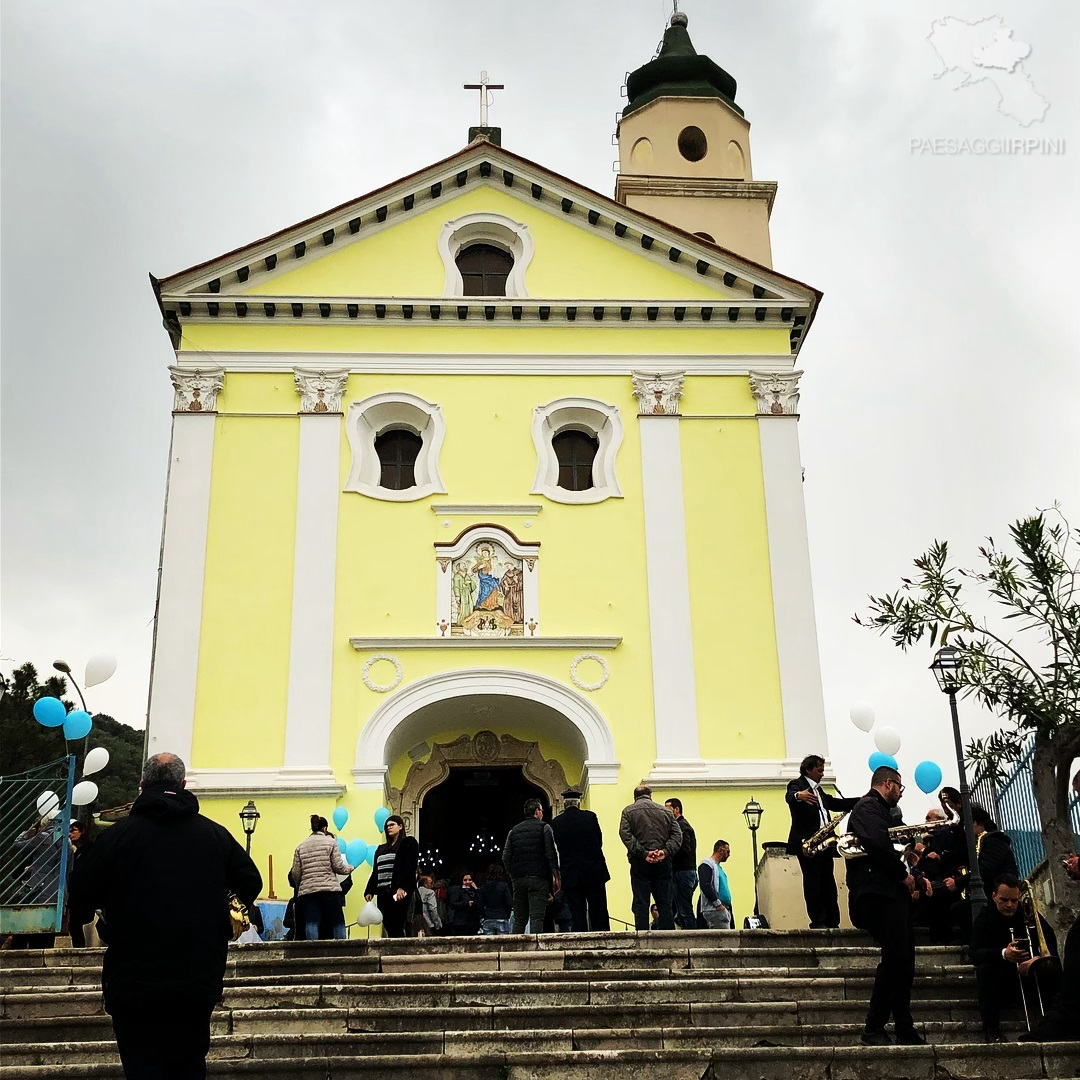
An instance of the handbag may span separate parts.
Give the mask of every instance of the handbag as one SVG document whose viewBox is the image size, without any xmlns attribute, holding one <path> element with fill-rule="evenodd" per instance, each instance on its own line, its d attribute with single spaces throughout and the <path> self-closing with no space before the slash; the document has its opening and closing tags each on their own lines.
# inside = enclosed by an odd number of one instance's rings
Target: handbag
<svg viewBox="0 0 1080 1080">
<path fill-rule="evenodd" d="M 227 895 L 227 905 L 230 933 L 230 940 L 235 941 L 251 926 L 247 908 L 235 893 L 230 890 Z"/>
</svg>

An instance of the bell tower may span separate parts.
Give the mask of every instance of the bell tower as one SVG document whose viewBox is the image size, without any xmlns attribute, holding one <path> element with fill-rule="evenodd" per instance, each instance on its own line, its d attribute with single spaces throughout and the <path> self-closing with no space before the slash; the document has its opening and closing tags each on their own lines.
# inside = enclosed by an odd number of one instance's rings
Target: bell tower
<svg viewBox="0 0 1080 1080">
<path fill-rule="evenodd" d="M 628 75 L 627 102 L 617 129 L 620 170 L 616 183 L 615 200 L 767 266 L 772 266 L 769 220 L 777 183 L 753 180 L 748 121 L 736 101 L 736 80 L 708 57 L 697 53 L 688 34 L 686 14 L 675 12 L 656 58 Z"/>
</svg>

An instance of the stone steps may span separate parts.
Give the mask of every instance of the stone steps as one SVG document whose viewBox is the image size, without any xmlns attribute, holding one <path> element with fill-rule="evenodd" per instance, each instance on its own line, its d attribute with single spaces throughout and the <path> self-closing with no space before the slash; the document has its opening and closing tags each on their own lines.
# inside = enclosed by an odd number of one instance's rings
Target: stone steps
<svg viewBox="0 0 1080 1080">
<path fill-rule="evenodd" d="M 510 1050 L 464 1055 L 417 1054 L 306 1056 L 214 1060 L 209 1066 L 210 1077 L 273 1077 L 285 1080 L 401 1080 L 405 1076 L 421 1076 L 428 1080 L 595 1080 L 599 1077 L 644 1080 L 858 1080 L 872 1076 L 896 1080 L 982 1080 L 989 1077 L 1017 1080 L 1074 1077 L 1080 1074 L 1080 1058 L 1075 1044 L 1008 1044 L 992 1049 L 963 1044 L 916 1047 L 771 1047 L 652 1050 L 576 1050 L 563 1054 Z M 123 1074 L 118 1064 L 71 1064 L 13 1065 L 5 1068 L 5 1080 L 100 1080 L 119 1080 Z"/>
</svg>

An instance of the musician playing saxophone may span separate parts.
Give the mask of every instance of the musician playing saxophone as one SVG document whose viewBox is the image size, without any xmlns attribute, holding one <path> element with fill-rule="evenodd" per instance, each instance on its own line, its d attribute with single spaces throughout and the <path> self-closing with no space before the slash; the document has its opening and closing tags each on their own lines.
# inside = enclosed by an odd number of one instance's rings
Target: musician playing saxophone
<svg viewBox="0 0 1080 1080">
<path fill-rule="evenodd" d="M 797 856 L 802 874 L 804 898 L 811 929 L 839 928 L 840 916 L 834 870 L 835 846 L 820 854 L 809 856 L 803 853 L 803 843 L 829 822 L 830 811 L 843 812 L 852 810 L 858 800 L 832 796 L 821 787 L 826 761 L 819 755 L 807 755 L 800 764 L 800 776 L 787 784 L 786 799 L 791 817 L 787 853 Z"/>
<path fill-rule="evenodd" d="M 984 1039 L 988 1042 L 1006 1042 L 1000 1026 L 1000 1015 L 1003 1007 L 1024 1002 L 1026 1015 L 1040 1017 L 1039 1001 L 1049 1004 L 1060 982 L 1060 967 L 1057 962 L 1057 943 L 1052 927 L 1040 914 L 1035 913 L 1048 954 L 1037 956 L 1040 946 L 1038 931 L 1033 924 L 1029 925 L 1021 905 L 1021 882 L 1015 874 L 1006 873 L 994 878 L 990 901 L 973 923 L 970 959 L 975 967 L 979 1005 Z"/>
<path fill-rule="evenodd" d="M 922 1045 L 926 1040 L 915 1030 L 910 1008 L 910 999 L 915 970 L 915 951 L 912 924 L 912 897 L 915 881 L 906 864 L 894 848 L 889 832 L 892 808 L 898 804 L 904 789 L 899 772 L 883 765 L 873 772 L 870 792 L 858 801 L 850 816 L 848 827 L 866 853 L 865 857 L 849 859 L 846 864 L 850 915 L 854 925 L 869 932 L 882 949 L 861 1041 L 867 1045 L 889 1045 L 893 1042 L 885 1030 L 891 1016 L 894 1023 L 896 1043 L 900 1045 Z"/>
</svg>

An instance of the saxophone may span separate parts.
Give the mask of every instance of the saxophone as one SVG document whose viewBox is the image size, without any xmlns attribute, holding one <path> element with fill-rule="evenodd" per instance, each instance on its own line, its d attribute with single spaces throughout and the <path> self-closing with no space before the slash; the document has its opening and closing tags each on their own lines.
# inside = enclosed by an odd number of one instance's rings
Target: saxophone
<svg viewBox="0 0 1080 1080">
<path fill-rule="evenodd" d="M 835 848 L 844 859 L 862 858 L 866 854 L 856 836 L 850 832 L 836 836 L 836 830 L 846 819 L 848 815 L 838 815 L 803 843 L 803 855 L 809 858 Z M 948 826 L 957 825 L 960 820 L 959 815 L 950 808 L 945 810 L 949 816 L 939 821 L 927 822 L 890 828 L 889 835 L 892 843 L 901 847 L 920 839 L 926 834 Z"/>
</svg>

